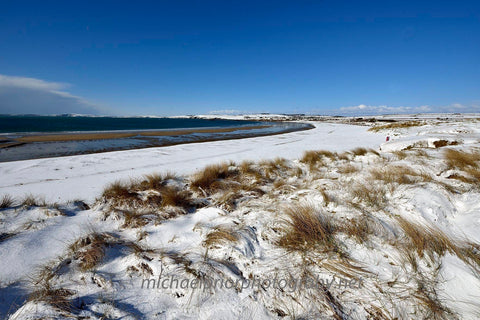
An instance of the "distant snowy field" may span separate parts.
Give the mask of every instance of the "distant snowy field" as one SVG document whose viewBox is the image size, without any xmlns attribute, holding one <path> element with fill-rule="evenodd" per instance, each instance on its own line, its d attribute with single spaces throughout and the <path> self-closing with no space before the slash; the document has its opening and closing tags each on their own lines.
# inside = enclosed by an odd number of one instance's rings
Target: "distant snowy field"
<svg viewBox="0 0 480 320">
<path fill-rule="evenodd" d="M 0 163 L 0 195 L 5 193 L 20 197 L 30 194 L 42 196 L 49 202 L 61 202 L 78 199 L 92 201 L 100 195 L 105 185 L 118 179 L 126 179 L 156 172 L 162 173 L 169 171 L 181 174 L 188 174 L 209 164 L 225 161 L 258 160 L 279 157 L 290 159 L 299 158 L 305 150 L 322 149 L 337 151 L 345 150 L 360 146 L 377 148 L 385 139 L 384 134 L 367 132 L 368 127 L 328 123 L 314 123 L 316 129 L 272 136 L 181 145 L 174 146 L 94 154 L 11 162 Z"/>
</svg>

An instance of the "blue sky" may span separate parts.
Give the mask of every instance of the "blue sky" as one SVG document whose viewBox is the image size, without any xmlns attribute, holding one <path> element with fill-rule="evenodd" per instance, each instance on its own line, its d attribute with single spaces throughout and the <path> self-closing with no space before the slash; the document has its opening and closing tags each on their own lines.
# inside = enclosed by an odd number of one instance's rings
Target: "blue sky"
<svg viewBox="0 0 480 320">
<path fill-rule="evenodd" d="M 480 1 L 332 1 L 223 1 L 31 1 L 2 1 L 0 8 L 0 113 L 85 113 L 145 115 L 201 114 L 218 111 L 339 114 L 385 113 L 428 111 L 480 111 Z"/>
</svg>

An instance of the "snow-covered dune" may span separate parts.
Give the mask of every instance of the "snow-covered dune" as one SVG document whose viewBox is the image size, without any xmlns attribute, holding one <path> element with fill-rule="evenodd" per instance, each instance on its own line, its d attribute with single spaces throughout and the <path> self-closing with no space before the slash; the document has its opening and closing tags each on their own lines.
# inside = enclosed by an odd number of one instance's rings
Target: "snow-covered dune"
<svg viewBox="0 0 480 320">
<path fill-rule="evenodd" d="M 480 120 L 475 118 L 438 119 L 410 117 L 402 122 L 381 122 L 374 127 L 318 122 L 313 130 L 260 138 L 225 141 L 0 164 L 1 192 L 15 196 L 0 198 L 0 316 L 11 320 L 34 319 L 305 319 L 477 319 L 480 312 L 480 148 Z M 21 198 L 26 193 L 46 197 L 47 203 L 32 197 Z M 124 180 L 105 189 L 105 184 L 118 179 Z M 169 171 L 175 174 L 141 176 Z M 85 198 L 88 203 L 70 199 Z"/>
</svg>

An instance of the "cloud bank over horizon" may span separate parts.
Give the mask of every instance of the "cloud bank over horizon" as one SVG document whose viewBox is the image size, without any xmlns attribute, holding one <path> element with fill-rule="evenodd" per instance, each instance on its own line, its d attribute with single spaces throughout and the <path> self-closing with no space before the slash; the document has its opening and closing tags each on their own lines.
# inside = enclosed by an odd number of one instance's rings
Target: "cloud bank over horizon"
<svg viewBox="0 0 480 320">
<path fill-rule="evenodd" d="M 64 83 L 52 82 L 34 78 L 3 75 L 0 74 L 0 114 L 40 114 L 44 115 L 53 114 L 62 114 L 71 113 L 96 115 L 105 114 L 105 110 L 98 106 L 80 97 L 71 94 L 65 90 L 70 86 Z"/>
<path fill-rule="evenodd" d="M 412 106 L 392 106 L 382 105 L 376 106 L 361 104 L 356 106 L 342 107 L 338 109 L 340 115 L 349 115 L 353 116 L 360 115 L 372 115 L 395 114 L 405 114 L 428 113 L 476 113 L 480 112 L 480 104 L 465 105 L 457 103 L 445 106 L 432 106 L 426 105 L 410 107 Z"/>
</svg>

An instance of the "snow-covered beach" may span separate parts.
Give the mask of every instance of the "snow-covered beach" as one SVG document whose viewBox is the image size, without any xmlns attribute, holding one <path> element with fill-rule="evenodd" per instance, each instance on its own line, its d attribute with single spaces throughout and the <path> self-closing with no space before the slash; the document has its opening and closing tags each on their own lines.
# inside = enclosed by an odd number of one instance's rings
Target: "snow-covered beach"
<svg viewBox="0 0 480 320">
<path fill-rule="evenodd" d="M 476 319 L 480 311 L 480 239 L 478 232 L 480 225 L 480 122 L 478 117 L 459 118 L 445 117 L 412 117 L 401 122 L 374 123 L 375 128 L 340 123 L 312 122 L 316 129 L 273 136 L 54 158 L 0 163 L 0 195 L 9 194 L 13 198 L 0 211 L 0 255 L 3 265 L 0 274 L 0 316 L 12 319 L 77 319 L 120 319 L 279 319 L 284 318 L 373 319 Z M 202 288 L 172 286 L 172 279 L 194 281 L 204 284 Z M 214 280 L 222 281 L 222 286 L 204 286 Z"/>
<path fill-rule="evenodd" d="M 384 135 L 368 132 L 368 127 L 329 123 L 316 123 L 316 129 L 271 136 L 180 145 L 164 147 L 73 156 L 0 163 L 0 194 L 7 193 L 20 197 L 29 194 L 44 196 L 48 201 L 59 202 L 71 200 L 81 200 L 92 201 L 101 194 L 104 187 L 115 180 L 133 178 L 146 174 L 169 171 L 181 174 L 188 174 L 207 165 L 223 161 L 259 160 L 280 157 L 284 157 L 292 160 L 300 157 L 305 150 L 323 149 L 335 151 L 347 150 L 360 146 L 377 148 L 385 139 Z"/>
</svg>

